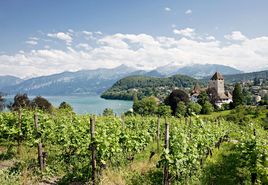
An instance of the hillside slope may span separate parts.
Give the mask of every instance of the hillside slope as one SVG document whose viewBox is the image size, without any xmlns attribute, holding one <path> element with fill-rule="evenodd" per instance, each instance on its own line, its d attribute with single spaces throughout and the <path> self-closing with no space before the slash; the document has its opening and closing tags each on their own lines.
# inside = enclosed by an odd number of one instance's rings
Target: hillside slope
<svg viewBox="0 0 268 185">
<path fill-rule="evenodd" d="M 131 100 L 135 91 L 137 94 L 140 98 L 145 96 L 149 96 L 153 95 L 161 99 L 163 98 L 170 93 L 173 89 L 178 88 L 191 88 L 193 87 L 195 83 L 199 82 L 199 81 L 191 77 L 190 77 L 183 75 L 175 75 L 170 77 L 164 78 L 155 77 L 141 76 L 132 76 L 124 78 L 118 81 L 110 88 L 104 92 L 101 96 L 102 98 L 109 99 L 114 99 Z"/>
<path fill-rule="evenodd" d="M 21 83 L 23 80 L 19 78 L 12 76 L 8 76 L 8 75 L 6 76 L 0 76 L 0 89 L 4 88 L 8 86 L 15 85 Z"/>
<path fill-rule="evenodd" d="M 223 75 L 225 82 L 226 83 L 234 83 L 244 81 L 254 80 L 255 78 L 260 79 L 264 79 L 268 80 L 268 70 L 263 71 L 254 72 L 238 74 L 227 75 Z M 204 78 L 201 80 L 205 83 L 207 83 L 207 82 L 211 77 L 212 76 L 208 76 Z"/>
</svg>

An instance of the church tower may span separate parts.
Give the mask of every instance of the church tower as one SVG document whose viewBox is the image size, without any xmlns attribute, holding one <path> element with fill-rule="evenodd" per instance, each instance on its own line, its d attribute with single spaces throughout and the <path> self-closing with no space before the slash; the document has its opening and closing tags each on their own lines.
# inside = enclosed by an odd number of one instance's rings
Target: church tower
<svg viewBox="0 0 268 185">
<path fill-rule="evenodd" d="M 209 82 L 209 86 L 207 87 L 210 89 L 214 88 L 216 91 L 218 95 L 224 94 L 225 93 L 224 86 L 224 79 L 222 75 L 218 72 L 216 72 L 212 77 Z"/>
</svg>

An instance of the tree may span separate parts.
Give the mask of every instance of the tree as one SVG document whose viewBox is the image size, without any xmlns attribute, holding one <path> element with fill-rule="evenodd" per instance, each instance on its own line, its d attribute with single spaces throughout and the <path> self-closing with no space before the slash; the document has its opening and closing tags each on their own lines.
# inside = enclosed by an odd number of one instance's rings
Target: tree
<svg viewBox="0 0 268 185">
<path fill-rule="evenodd" d="M 206 101 L 210 101 L 209 100 L 208 94 L 204 91 L 203 91 L 199 94 L 198 99 L 198 104 L 202 106 L 204 105 Z"/>
<path fill-rule="evenodd" d="M 203 98 L 202 96 L 203 100 L 202 99 L 203 103 L 206 101 L 210 101 L 211 103 L 215 105 L 215 103 L 218 99 L 218 94 L 216 89 L 214 88 L 209 88 L 206 93 L 206 95 L 204 94 L 202 94 Z M 208 96 L 208 100 L 207 98 Z"/>
<path fill-rule="evenodd" d="M 46 99 L 40 96 L 38 96 L 34 98 L 31 103 L 31 107 L 34 108 L 40 109 L 44 111 L 50 112 L 51 113 L 53 108 L 52 104 Z"/>
<path fill-rule="evenodd" d="M 138 97 L 136 92 L 134 92 L 133 97 L 133 111 L 136 112 L 138 111 L 138 104 L 139 102 Z"/>
<path fill-rule="evenodd" d="M 133 108 L 134 112 L 142 115 L 152 115 L 156 113 L 157 112 L 158 100 L 156 97 L 150 96 L 152 97 L 146 97 L 139 101 L 135 103 L 135 107 L 134 105 Z"/>
<path fill-rule="evenodd" d="M 177 106 L 176 112 L 176 116 L 181 117 L 185 116 L 187 111 L 187 109 L 185 103 L 182 101 L 180 101 Z"/>
<path fill-rule="evenodd" d="M 260 105 L 268 105 L 268 92 L 267 95 L 266 93 L 260 103 Z"/>
<path fill-rule="evenodd" d="M 64 101 L 60 104 L 59 109 L 69 110 L 67 111 L 73 111 L 73 109 L 71 105 Z"/>
<path fill-rule="evenodd" d="M 233 99 L 232 108 L 234 108 L 240 105 L 243 105 L 243 96 L 240 84 L 238 83 L 236 83 L 233 91 Z"/>
<path fill-rule="evenodd" d="M 185 91 L 179 89 L 172 91 L 172 92 L 165 100 L 165 104 L 170 106 L 172 110 L 172 114 L 175 115 L 176 113 L 177 107 L 179 102 L 184 102 L 184 104 L 188 104 L 189 100 L 189 96 L 188 95 Z"/>
<path fill-rule="evenodd" d="M 110 108 L 105 108 L 103 112 L 103 116 L 114 116 L 114 113 L 112 109 Z"/>
<path fill-rule="evenodd" d="M 157 113 L 159 116 L 164 116 L 162 117 L 169 116 L 171 115 L 171 110 L 170 106 L 169 106 L 162 104 L 158 106 Z"/>
<path fill-rule="evenodd" d="M 214 110 L 214 108 L 212 104 L 208 101 L 206 101 L 202 107 L 201 113 L 204 114 L 211 114 Z"/>
<path fill-rule="evenodd" d="M 199 114 L 201 112 L 202 108 L 202 106 L 197 103 L 191 102 L 190 102 L 187 107 L 187 111 L 190 116 L 193 112 L 195 114 Z"/>
<path fill-rule="evenodd" d="M 0 112 L 4 110 L 5 106 L 5 102 L 4 95 L 3 96 L 1 92 L 0 94 Z"/>
<path fill-rule="evenodd" d="M 213 110 L 214 112 L 214 108 L 212 104 L 210 103 L 208 95 L 205 91 L 202 91 L 198 97 L 198 104 L 201 105 L 202 108 L 201 111 L 202 114 L 208 114 L 212 112 Z"/>
<path fill-rule="evenodd" d="M 9 107 L 10 110 L 14 111 L 18 111 L 20 109 L 29 108 L 30 106 L 30 100 L 27 95 L 26 93 L 24 94 L 17 94 L 14 98 L 14 100 L 13 105 L 12 103 Z"/>
<path fill-rule="evenodd" d="M 243 89 L 242 92 L 243 98 L 244 96 L 243 100 L 243 104 L 250 105 L 254 104 L 253 103 L 253 101 L 252 94 L 250 93 L 251 92 L 245 89 Z"/>
</svg>

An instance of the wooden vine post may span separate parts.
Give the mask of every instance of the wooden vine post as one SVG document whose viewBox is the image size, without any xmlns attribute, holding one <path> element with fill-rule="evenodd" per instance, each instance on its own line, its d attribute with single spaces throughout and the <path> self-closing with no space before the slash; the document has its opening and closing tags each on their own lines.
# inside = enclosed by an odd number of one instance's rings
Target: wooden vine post
<svg viewBox="0 0 268 185">
<path fill-rule="evenodd" d="M 95 185 L 96 183 L 96 153 L 95 138 L 95 117 L 93 116 L 94 117 L 90 117 L 90 124 L 91 140 L 91 148 L 90 146 L 91 150 L 92 158 L 91 164 L 92 168 L 92 185 Z"/>
<path fill-rule="evenodd" d="M 22 114 L 21 109 L 19 109 L 18 114 L 18 130 L 19 128 L 17 143 L 18 141 L 18 147 L 17 152 L 20 156 L 21 152 L 21 138 L 22 140 L 20 133 L 21 135 L 22 121 Z"/>
<path fill-rule="evenodd" d="M 159 154 L 160 150 L 160 117 L 158 117 L 157 124 L 157 151 Z"/>
<path fill-rule="evenodd" d="M 38 144 L 38 157 L 40 169 L 42 172 L 44 168 L 44 162 L 43 153 L 42 144 L 41 140 Z M 38 126 L 39 128 L 38 121 L 38 116 L 36 112 L 34 115 L 34 120 L 35 128 L 38 134 Z"/>
<path fill-rule="evenodd" d="M 125 129 L 125 115 L 123 114 L 121 116 L 121 120 L 123 132 Z"/>
<path fill-rule="evenodd" d="M 164 165 L 163 174 L 163 185 L 167 185 L 171 184 L 169 182 L 169 167 L 168 165 L 170 164 L 166 164 Z M 169 125 L 166 120 L 165 118 L 165 140 L 164 147 L 167 151 L 169 148 Z"/>
</svg>

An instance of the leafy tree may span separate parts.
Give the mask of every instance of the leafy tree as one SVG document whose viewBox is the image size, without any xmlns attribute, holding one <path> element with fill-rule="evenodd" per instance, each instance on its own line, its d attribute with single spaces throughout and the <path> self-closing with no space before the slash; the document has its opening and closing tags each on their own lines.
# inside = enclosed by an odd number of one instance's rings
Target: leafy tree
<svg viewBox="0 0 268 185">
<path fill-rule="evenodd" d="M 14 111 L 18 111 L 20 109 L 25 108 L 29 108 L 30 106 L 30 100 L 27 95 L 26 93 L 24 94 L 17 94 L 14 98 L 14 103 L 9 106 L 10 110 Z"/>
<path fill-rule="evenodd" d="M 204 105 L 206 101 L 210 101 L 209 100 L 208 94 L 204 91 L 203 91 L 199 94 L 198 99 L 198 104 L 202 106 Z"/>
<path fill-rule="evenodd" d="M 0 112 L 4 110 L 3 109 L 5 108 L 5 100 L 3 95 L 2 94 L 1 92 L 0 95 Z"/>
<path fill-rule="evenodd" d="M 112 109 L 110 108 L 105 108 L 103 112 L 103 116 L 114 116 L 114 113 Z"/>
<path fill-rule="evenodd" d="M 146 97 L 141 100 L 137 102 L 136 101 L 135 107 L 133 107 L 134 112 L 142 115 L 151 115 L 155 114 L 157 110 L 158 102 L 156 97 L 150 96 L 152 97 Z"/>
<path fill-rule="evenodd" d="M 182 117 L 186 115 L 187 109 L 187 108 L 184 102 L 182 101 L 180 101 L 177 106 L 176 113 L 176 114 L 178 117 Z"/>
<path fill-rule="evenodd" d="M 202 106 L 197 103 L 191 102 L 190 102 L 187 107 L 187 111 L 189 115 L 192 113 L 199 114 L 201 112 L 202 108 Z"/>
<path fill-rule="evenodd" d="M 268 105 L 268 93 L 266 94 L 265 95 L 260 102 L 260 105 Z"/>
<path fill-rule="evenodd" d="M 211 114 L 214 110 L 214 108 L 212 104 L 208 101 L 206 101 L 202 107 L 201 113 L 204 114 Z"/>
<path fill-rule="evenodd" d="M 177 89 L 173 91 L 172 92 L 165 100 L 165 104 L 170 106 L 172 110 L 172 114 L 175 115 L 176 113 L 177 107 L 179 102 L 184 102 L 184 104 L 188 104 L 189 100 L 189 96 L 188 95 L 185 91 L 178 89 Z"/>
<path fill-rule="evenodd" d="M 238 83 L 236 83 L 233 91 L 233 101 L 232 106 L 233 108 L 239 106 L 239 105 L 243 105 L 243 96 L 240 84 Z"/>
<path fill-rule="evenodd" d="M 250 93 L 251 92 L 245 89 L 243 89 L 242 92 L 242 96 L 244 97 L 243 100 L 243 104 L 250 105 L 254 104 L 253 103 L 252 94 Z"/>
<path fill-rule="evenodd" d="M 63 110 L 73 111 L 73 109 L 71 105 L 64 101 L 64 102 L 61 103 L 59 107 L 59 109 L 65 109 Z"/>
<path fill-rule="evenodd" d="M 44 111 L 50 112 L 51 113 L 53 108 L 52 104 L 46 99 L 40 96 L 35 97 L 32 101 L 31 104 L 32 109 L 33 108 L 37 108 L 40 109 Z"/>
<path fill-rule="evenodd" d="M 133 111 L 136 112 L 138 111 L 138 107 L 139 103 L 138 97 L 136 92 L 134 92 L 133 97 Z"/>
<path fill-rule="evenodd" d="M 201 111 L 202 114 L 209 114 L 214 111 L 214 108 L 212 104 L 210 103 L 208 95 L 205 91 L 202 91 L 198 97 L 198 104 L 201 105 L 202 108 Z"/>
<path fill-rule="evenodd" d="M 158 106 L 157 113 L 159 116 L 170 116 L 171 114 L 171 110 L 170 106 L 169 106 L 162 104 Z"/>
<path fill-rule="evenodd" d="M 210 102 L 215 105 L 215 103 L 218 99 L 218 94 L 216 89 L 214 88 L 210 88 L 208 89 L 206 95 L 207 93 Z M 207 101 L 206 99 L 205 101 Z"/>
</svg>

